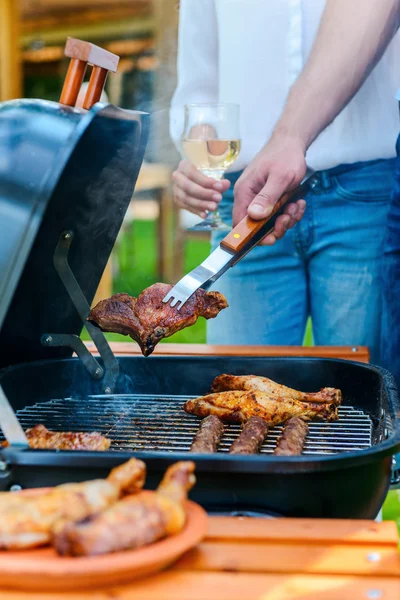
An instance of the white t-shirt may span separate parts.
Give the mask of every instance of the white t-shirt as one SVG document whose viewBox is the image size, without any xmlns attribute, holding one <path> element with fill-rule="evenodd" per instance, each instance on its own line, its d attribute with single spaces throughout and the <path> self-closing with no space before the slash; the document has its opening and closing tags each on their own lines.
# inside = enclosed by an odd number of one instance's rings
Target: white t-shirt
<svg viewBox="0 0 400 600">
<path fill-rule="evenodd" d="M 171 106 L 171 136 L 176 142 L 180 138 L 183 126 L 183 105 L 192 102 L 233 102 L 240 104 L 241 118 L 240 122 L 242 145 L 240 155 L 231 170 L 243 169 L 267 141 L 282 111 L 289 89 L 302 70 L 314 41 L 326 0 L 180 0 L 180 17 L 178 61 L 178 82 Z M 312 168 L 318 170 L 334 167 L 340 164 L 395 156 L 395 143 L 399 128 L 398 104 L 394 98 L 400 81 L 400 37 L 398 32 L 384 55 L 360 90 L 344 110 L 310 147 L 307 156 L 307 164 Z"/>
</svg>

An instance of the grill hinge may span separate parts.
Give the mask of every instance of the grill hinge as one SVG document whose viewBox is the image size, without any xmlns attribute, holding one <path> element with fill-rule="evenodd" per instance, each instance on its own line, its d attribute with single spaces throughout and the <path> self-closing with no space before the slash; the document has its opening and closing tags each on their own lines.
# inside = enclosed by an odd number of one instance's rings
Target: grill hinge
<svg viewBox="0 0 400 600">
<path fill-rule="evenodd" d="M 41 343 L 45 346 L 56 347 L 69 347 L 73 349 L 84 365 L 91 376 L 96 379 L 102 378 L 104 374 L 104 370 L 103 369 L 89 351 L 83 342 L 77 335 L 67 334 L 44 334 L 41 339 Z"/>
<path fill-rule="evenodd" d="M 42 336 L 42 345 L 69 345 L 81 359 L 91 376 L 97 379 L 103 376 L 103 390 L 105 394 L 113 393 L 119 373 L 119 365 L 102 331 L 86 320 L 90 311 L 90 307 L 68 263 L 68 255 L 74 235 L 72 231 L 65 231 L 60 236 L 53 258 L 54 265 L 70 298 L 82 321 L 82 325 L 86 328 L 102 359 L 104 366 L 104 371 L 95 359 L 91 355 L 79 338 L 69 334 L 62 334 L 56 335 L 49 333 Z"/>
</svg>

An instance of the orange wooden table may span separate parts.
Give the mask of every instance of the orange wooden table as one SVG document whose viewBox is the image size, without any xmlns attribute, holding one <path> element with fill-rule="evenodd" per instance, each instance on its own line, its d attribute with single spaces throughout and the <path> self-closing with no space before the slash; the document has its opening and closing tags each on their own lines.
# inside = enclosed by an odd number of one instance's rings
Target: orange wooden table
<svg viewBox="0 0 400 600">
<path fill-rule="evenodd" d="M 368 348 L 360 346 L 355 347 L 347 346 L 316 346 L 312 347 L 296 346 L 263 346 L 259 345 L 249 346 L 227 345 L 188 344 L 170 343 L 161 343 L 155 348 L 154 355 L 165 356 L 245 356 L 272 357 L 277 356 L 338 358 L 368 363 L 370 356 Z M 110 345 L 113 351 L 116 356 L 128 356 L 141 354 L 139 347 L 135 342 L 111 342 Z M 86 342 L 86 345 L 93 354 L 97 354 L 96 348 L 92 342 Z"/>
<path fill-rule="evenodd" d="M 257 519 L 226 517 L 210 517 L 208 534 L 202 543 L 182 557 L 176 564 L 163 572 L 122 586 L 65 593 L 28 593 L 0 590 L 0 600 L 366 600 L 370 599 L 395 600 L 400 599 L 400 556 L 397 548 L 398 538 L 395 524 L 390 522 L 382 523 L 349 520 Z"/>
</svg>

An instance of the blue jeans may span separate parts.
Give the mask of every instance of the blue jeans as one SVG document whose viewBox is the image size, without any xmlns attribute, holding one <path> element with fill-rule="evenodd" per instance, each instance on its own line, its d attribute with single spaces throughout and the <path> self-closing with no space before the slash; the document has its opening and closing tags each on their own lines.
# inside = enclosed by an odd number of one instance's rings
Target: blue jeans
<svg viewBox="0 0 400 600">
<path fill-rule="evenodd" d="M 382 305 L 381 269 L 385 230 L 394 175 L 395 158 L 345 165 L 317 173 L 311 181 L 310 190 L 306 195 L 307 207 L 304 219 L 272 247 L 257 247 L 218 281 L 217 289 L 226 295 L 230 307 L 219 315 L 217 319 L 208 321 L 207 342 L 212 344 L 302 345 L 307 319 L 311 315 L 314 340 L 317 345 L 365 345 L 370 347 L 372 362 L 379 363 L 380 345 L 380 325 Z M 221 201 L 220 210 L 223 219 L 230 223 L 233 203 L 233 184 Z M 223 237 L 223 233 L 215 233 L 211 244 L 216 247 Z M 232 185 L 241 173 L 230 175 Z"/>
<path fill-rule="evenodd" d="M 400 135 L 397 144 L 397 157 L 392 198 L 388 217 L 383 262 L 383 307 L 381 351 L 382 365 L 388 369 L 395 377 L 398 388 L 400 389 Z M 400 455 L 398 461 L 400 462 Z"/>
</svg>

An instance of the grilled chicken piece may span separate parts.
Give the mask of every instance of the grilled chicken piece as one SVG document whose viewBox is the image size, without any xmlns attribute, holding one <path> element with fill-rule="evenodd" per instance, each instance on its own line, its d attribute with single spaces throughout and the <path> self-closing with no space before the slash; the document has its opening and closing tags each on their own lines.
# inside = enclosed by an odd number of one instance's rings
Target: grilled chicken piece
<svg viewBox="0 0 400 600">
<path fill-rule="evenodd" d="M 39 424 L 31 428 L 26 430 L 26 436 L 29 443 L 29 447 L 33 449 L 45 449 L 74 450 L 103 451 L 108 450 L 111 444 L 111 440 L 96 432 L 55 432 L 49 431 L 43 424 Z M 6 441 L 1 445 L 6 446 L 10 445 Z"/>
<path fill-rule="evenodd" d="M 139 345 L 144 356 L 149 356 L 161 339 L 168 337 L 181 330 L 194 324 L 200 316 L 208 319 L 216 317 L 222 309 L 227 308 L 228 304 L 224 296 L 218 292 L 207 292 L 202 289 L 197 290 L 180 310 L 162 302 L 163 299 L 173 286 L 161 283 L 156 283 L 146 289 L 136 298 L 123 293 L 117 294 L 108 299 L 100 301 L 90 312 L 88 320 L 106 332 L 111 332 L 131 336 Z"/>
<path fill-rule="evenodd" d="M 224 426 L 218 417 L 213 415 L 211 415 L 202 420 L 200 427 L 193 440 L 190 450 L 191 452 L 204 453 L 214 453 L 217 449 L 224 432 Z"/>
<path fill-rule="evenodd" d="M 289 420 L 280 438 L 274 451 L 274 455 L 285 456 L 301 455 L 309 429 L 304 420 L 298 417 L 295 417 Z"/>
<path fill-rule="evenodd" d="M 232 444 L 229 451 L 230 454 L 253 454 L 258 453 L 262 445 L 267 434 L 268 428 L 266 421 L 259 417 L 253 416 L 244 424 L 241 432 L 237 439 Z"/>
<path fill-rule="evenodd" d="M 249 375 L 250 376 L 237 376 L 222 374 L 214 379 L 212 386 L 212 392 L 220 392 L 233 390 L 254 391 L 260 391 L 269 394 L 270 396 L 306 402 L 334 403 L 336 405 L 340 405 L 342 401 L 342 395 L 341 390 L 334 388 L 322 388 L 319 392 L 311 393 L 306 393 L 292 389 L 277 383 L 265 377 Z"/>
<path fill-rule="evenodd" d="M 162 481 L 156 492 L 145 492 L 132 497 L 125 498 L 103 512 L 77 523 L 59 523 L 54 533 L 53 544 L 60 555 L 85 556 L 92 556 L 136 548 L 149 544 L 167 536 L 180 532 L 184 528 L 186 517 L 183 503 L 186 499 L 188 491 L 192 488 L 195 482 L 194 470 L 195 466 L 193 462 L 178 462 L 170 467 L 166 472 Z"/>
<path fill-rule="evenodd" d="M 295 416 L 300 416 L 305 420 L 321 420 L 334 421 L 338 419 L 337 407 L 332 403 L 328 404 L 304 402 L 271 396 L 263 392 L 226 391 L 207 395 L 199 398 L 187 401 L 184 406 L 184 410 L 189 413 L 195 414 L 200 417 L 205 417 L 212 414 L 218 416 L 222 421 L 230 423 L 239 423 L 247 420 L 254 415 L 263 419 L 271 426 L 285 423 L 289 419 Z"/>
<path fill-rule="evenodd" d="M 49 543 L 51 539 L 51 533 L 57 522 L 61 520 L 75 521 L 85 519 L 91 515 L 100 512 L 116 502 L 123 493 L 133 493 L 138 491 L 143 487 L 146 470 L 145 465 L 141 460 L 131 459 L 126 463 L 112 470 L 108 478 L 104 480 L 95 480 L 86 482 L 61 485 L 35 497 L 27 497 L 22 494 L 14 493 L 5 493 L 0 496 L 0 549 L 18 549 L 34 547 Z"/>
</svg>

